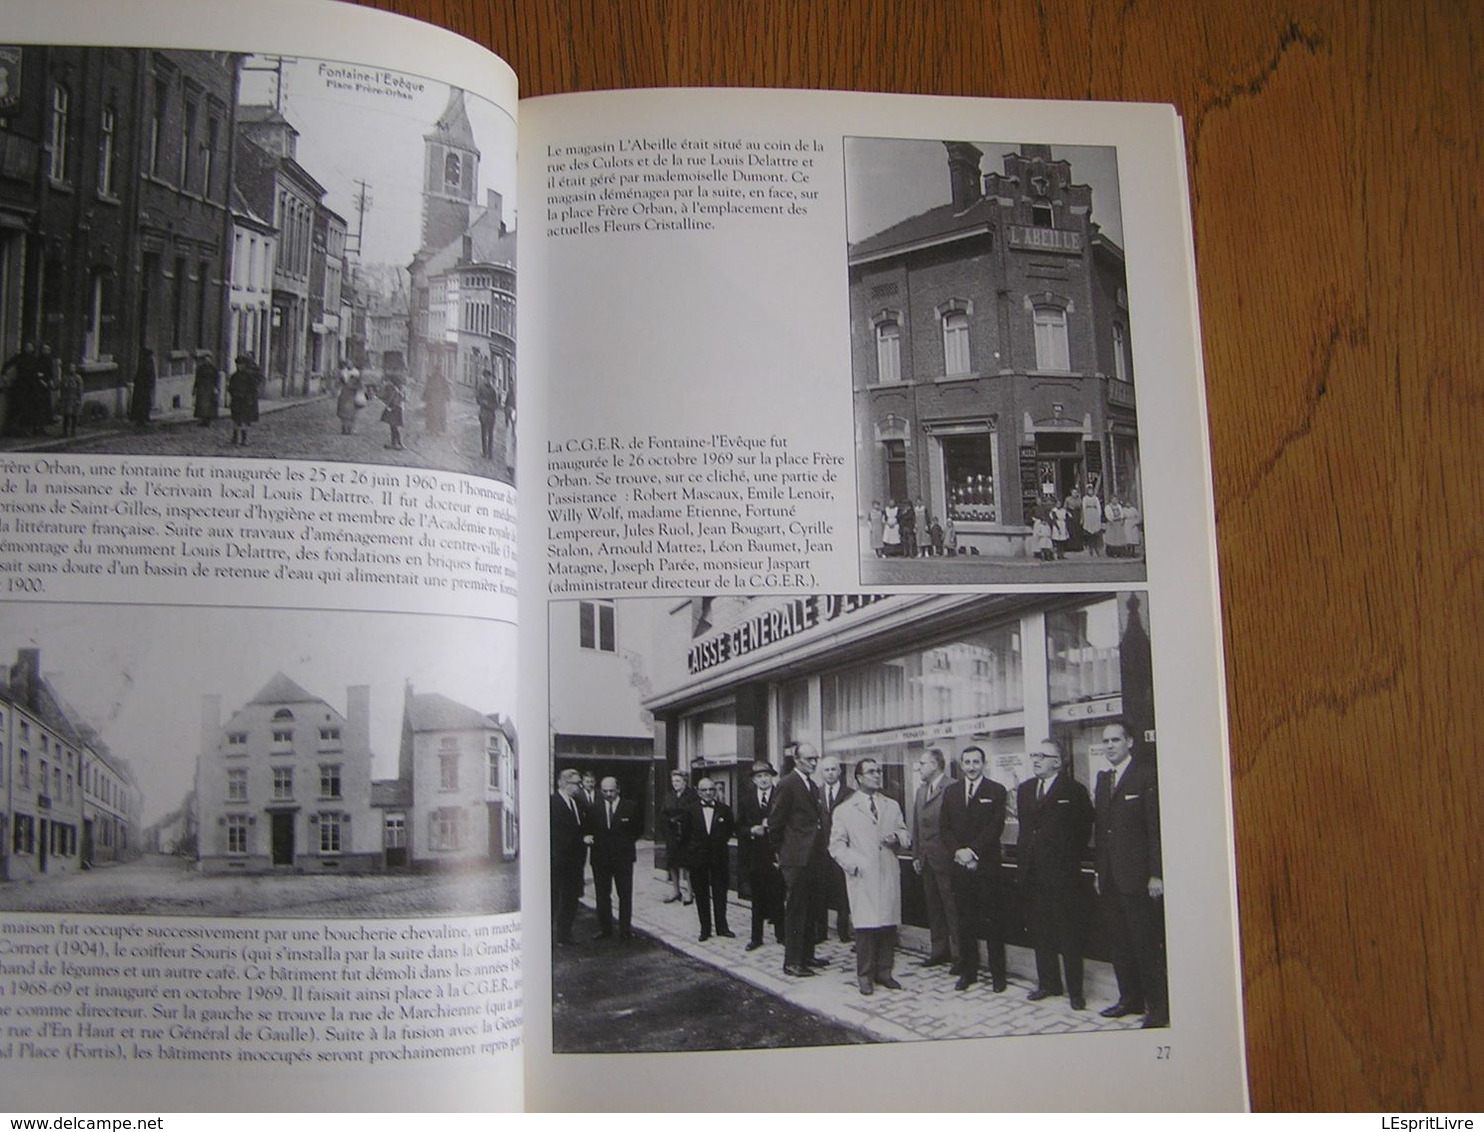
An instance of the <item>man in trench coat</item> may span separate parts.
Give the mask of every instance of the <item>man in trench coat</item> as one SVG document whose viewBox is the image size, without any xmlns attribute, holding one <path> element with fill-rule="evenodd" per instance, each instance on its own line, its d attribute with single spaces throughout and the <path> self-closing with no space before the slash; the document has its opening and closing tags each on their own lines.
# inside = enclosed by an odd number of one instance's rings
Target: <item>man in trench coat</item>
<svg viewBox="0 0 1484 1132">
<path fill-rule="evenodd" d="M 856 763 L 857 791 L 838 805 L 833 816 L 829 851 L 844 873 L 856 943 L 858 989 L 863 996 L 872 994 L 876 985 L 899 990 L 901 985 L 892 977 L 897 931 L 901 918 L 901 887 L 897 850 L 910 847 L 910 839 L 900 806 L 881 791 L 882 769 L 876 759 L 865 758 Z"/>
</svg>

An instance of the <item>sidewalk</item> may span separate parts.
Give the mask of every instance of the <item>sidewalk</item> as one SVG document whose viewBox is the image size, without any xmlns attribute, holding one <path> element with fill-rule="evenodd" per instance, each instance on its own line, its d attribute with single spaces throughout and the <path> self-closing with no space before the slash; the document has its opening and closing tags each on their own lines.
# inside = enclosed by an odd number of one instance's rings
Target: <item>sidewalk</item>
<svg viewBox="0 0 1484 1132">
<path fill-rule="evenodd" d="M 816 948 L 817 956 L 830 962 L 814 979 L 798 979 L 782 975 L 782 946 L 772 941 L 771 927 L 764 947 L 747 953 L 751 906 L 734 898 L 729 901 L 728 924 L 738 936 L 698 942 L 699 925 L 694 905 L 662 903 L 668 890 L 662 875 L 640 867 L 636 869 L 634 927 L 670 947 L 788 1002 L 884 1042 L 1139 1029 L 1140 1016 L 1109 1021 L 1097 1013 L 1112 1001 L 1090 996 L 1087 1010 L 1072 1012 L 1065 996 L 1029 1003 L 1025 996 L 1034 988 L 1033 959 L 1025 949 L 1011 948 L 1009 989 L 995 995 L 986 980 L 961 993 L 946 968 L 919 969 L 920 954 L 898 950 L 895 976 L 904 989 L 895 992 L 880 987 L 869 997 L 858 993 L 853 948 L 832 938 Z M 1089 973 L 1105 964 L 1088 961 Z M 584 892 L 584 905 L 592 907 L 590 892 Z"/>
<path fill-rule="evenodd" d="M 39 437 L 0 436 L 0 451 L 28 453 L 78 449 L 115 436 L 134 436 L 171 426 L 188 425 L 197 426 L 194 410 L 188 406 L 177 409 L 155 409 L 147 429 L 140 429 L 126 417 L 111 417 L 100 423 L 89 425 L 79 424 L 77 436 L 65 437 L 51 434 Z M 261 397 L 258 403 L 258 414 L 262 416 L 328 399 L 333 394 L 323 392 L 301 397 L 279 398 Z M 217 427 L 230 427 L 230 413 L 224 406 L 217 417 Z M 60 418 L 49 427 L 55 432 L 60 432 L 61 425 Z"/>
</svg>

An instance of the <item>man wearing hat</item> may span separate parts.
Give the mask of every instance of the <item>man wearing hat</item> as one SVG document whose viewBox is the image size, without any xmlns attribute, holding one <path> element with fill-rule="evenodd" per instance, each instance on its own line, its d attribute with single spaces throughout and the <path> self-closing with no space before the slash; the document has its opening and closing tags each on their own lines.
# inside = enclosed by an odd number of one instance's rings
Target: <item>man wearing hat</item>
<svg viewBox="0 0 1484 1132">
<path fill-rule="evenodd" d="M 751 938 L 745 950 L 752 951 L 763 947 L 765 921 L 773 921 L 775 940 L 781 944 L 784 940 L 784 881 L 768 837 L 767 816 L 775 786 L 773 768 L 767 761 L 759 760 L 751 766 L 751 787 L 743 792 L 738 801 L 738 832 L 739 864 L 750 885 L 752 906 Z"/>
</svg>

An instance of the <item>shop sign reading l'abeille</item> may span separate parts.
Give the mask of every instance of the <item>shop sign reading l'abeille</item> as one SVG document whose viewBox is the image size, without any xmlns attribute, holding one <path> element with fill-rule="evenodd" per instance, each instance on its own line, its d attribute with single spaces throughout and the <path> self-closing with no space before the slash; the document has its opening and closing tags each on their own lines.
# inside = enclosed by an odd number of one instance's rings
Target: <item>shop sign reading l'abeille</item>
<svg viewBox="0 0 1484 1132">
<path fill-rule="evenodd" d="M 727 629 L 718 632 L 690 647 L 687 659 L 689 674 L 695 674 L 743 656 L 762 647 L 779 642 L 822 624 L 852 613 L 883 600 L 890 595 L 849 594 L 845 595 L 813 595 L 797 598 L 771 608 Z"/>
</svg>

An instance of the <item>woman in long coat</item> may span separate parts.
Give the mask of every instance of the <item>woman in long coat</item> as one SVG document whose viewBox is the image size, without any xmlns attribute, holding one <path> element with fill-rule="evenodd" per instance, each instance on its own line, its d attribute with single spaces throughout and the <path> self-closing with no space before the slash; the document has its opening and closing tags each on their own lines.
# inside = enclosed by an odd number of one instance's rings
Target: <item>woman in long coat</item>
<svg viewBox="0 0 1484 1132">
<path fill-rule="evenodd" d="M 259 419 L 258 404 L 261 374 L 253 357 L 247 353 L 236 357 L 236 367 L 228 382 L 231 415 L 234 427 L 233 434 L 233 443 L 245 446 L 248 442 L 248 427 Z"/>
<path fill-rule="evenodd" d="M 137 426 L 142 427 L 148 424 L 151 418 L 156 382 L 156 370 L 153 352 L 147 348 L 141 349 L 133 381 L 130 409 L 130 418 Z"/>
<path fill-rule="evenodd" d="M 892 973 L 897 929 L 901 922 L 901 894 L 898 850 L 910 848 L 911 842 L 900 805 L 880 791 L 882 781 L 880 764 L 874 759 L 861 759 L 856 765 L 857 791 L 838 804 L 832 815 L 829 852 L 844 873 L 853 929 L 856 936 L 857 976 L 860 993 L 870 995 L 876 984 L 896 988 Z"/>
<path fill-rule="evenodd" d="M 194 413 L 201 427 L 210 427 L 218 415 L 220 406 L 219 379 L 219 372 L 211 356 L 206 354 L 198 364 L 195 371 L 193 385 Z"/>
</svg>

